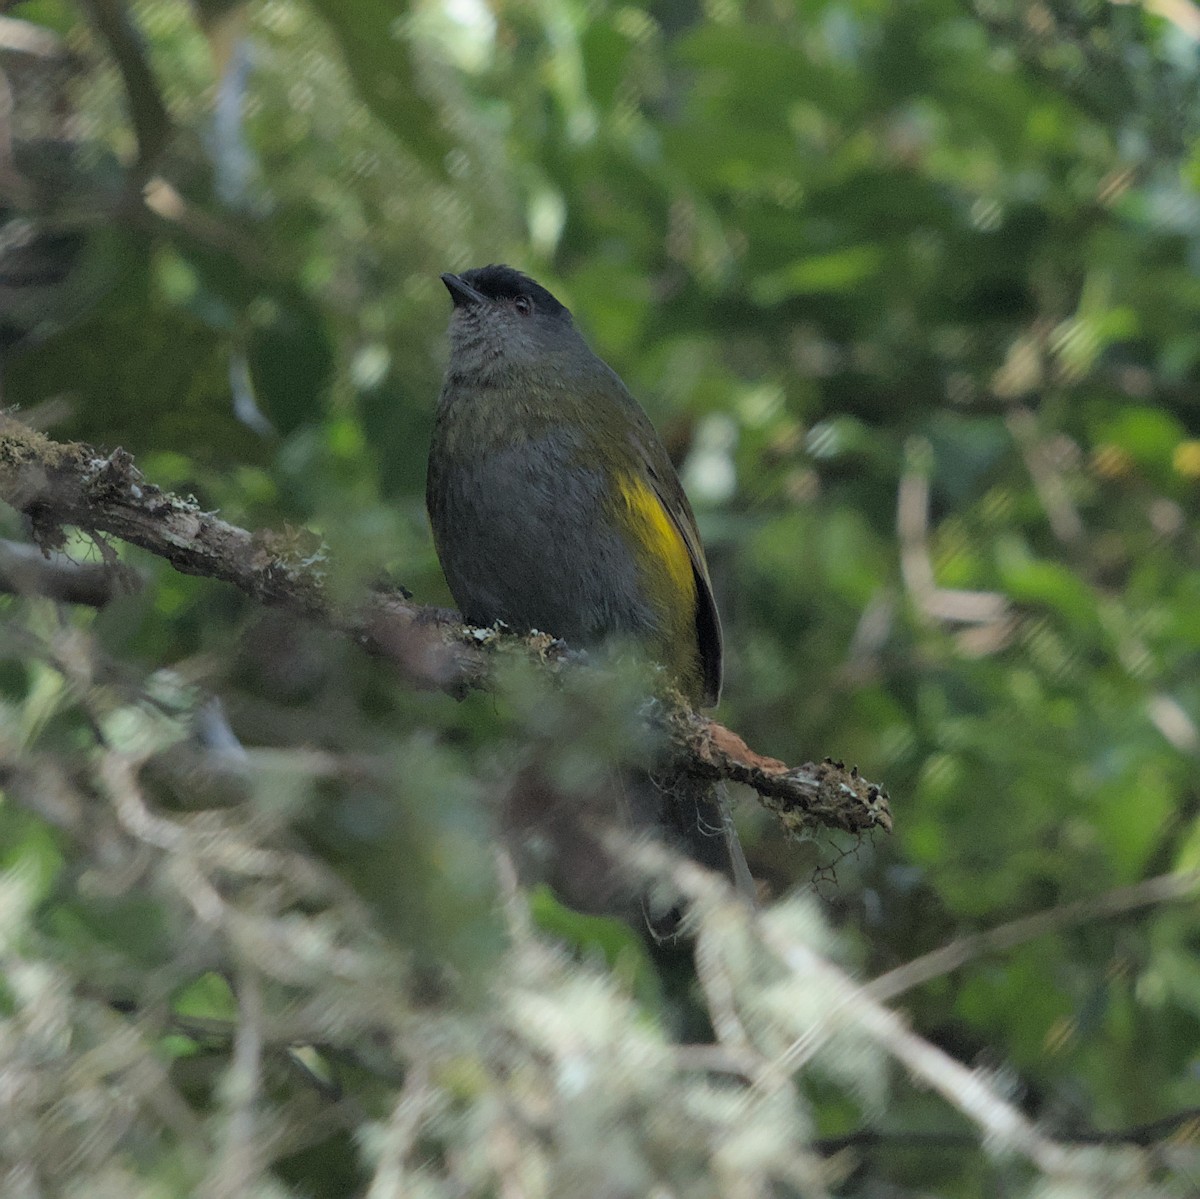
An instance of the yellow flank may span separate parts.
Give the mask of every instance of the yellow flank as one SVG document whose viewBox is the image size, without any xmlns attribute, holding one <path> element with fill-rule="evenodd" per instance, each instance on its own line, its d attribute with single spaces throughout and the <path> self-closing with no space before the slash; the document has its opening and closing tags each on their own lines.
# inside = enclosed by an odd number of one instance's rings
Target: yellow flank
<svg viewBox="0 0 1200 1199">
<path fill-rule="evenodd" d="M 647 552 L 642 564 L 643 571 L 649 562 L 656 561 L 664 566 L 671 594 L 668 601 L 689 624 L 694 619 L 696 584 L 691 560 L 686 543 L 652 488 L 644 481 L 632 475 L 624 475 L 618 483 L 619 493 L 629 511 L 631 532 L 634 538 Z"/>
</svg>

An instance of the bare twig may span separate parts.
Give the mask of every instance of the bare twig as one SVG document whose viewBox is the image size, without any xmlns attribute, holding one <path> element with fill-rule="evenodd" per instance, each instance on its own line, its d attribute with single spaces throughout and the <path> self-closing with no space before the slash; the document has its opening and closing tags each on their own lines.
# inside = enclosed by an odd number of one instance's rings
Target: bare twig
<svg viewBox="0 0 1200 1199">
<path fill-rule="evenodd" d="M 1011 410 L 1006 419 L 1007 426 L 1021 452 L 1034 487 L 1045 511 L 1052 531 L 1057 539 L 1065 545 L 1077 545 L 1085 533 L 1083 523 L 1069 493 L 1061 473 L 1054 465 L 1038 430 L 1036 418 L 1028 408 L 1019 405 Z"/>
<path fill-rule="evenodd" d="M 930 1150 L 970 1150 L 978 1148 L 978 1138 L 968 1133 L 949 1131 L 893 1130 L 861 1128 L 841 1135 L 821 1138 L 813 1142 L 813 1147 L 823 1153 L 832 1154 L 848 1148 L 895 1147 L 923 1152 Z M 1141 1124 L 1110 1130 L 1079 1129 L 1058 1137 L 1059 1143 L 1065 1145 L 1134 1145 L 1149 1148 L 1178 1132 L 1191 1142 L 1200 1134 L 1200 1108 L 1192 1107 Z"/>
<path fill-rule="evenodd" d="M 410 1064 L 406 1078 L 387 1125 L 383 1148 L 369 1188 L 366 1193 L 368 1199 L 376 1199 L 401 1194 L 410 1174 L 410 1157 L 422 1125 L 429 1112 L 439 1101 L 437 1089 L 431 1085 L 428 1064 L 419 1059 Z"/>
<path fill-rule="evenodd" d="M 704 996 L 707 1009 L 721 1051 L 744 1063 L 748 1078 L 763 1088 L 777 1088 L 787 1083 L 778 1063 L 756 1049 L 737 1011 L 735 982 L 731 977 L 728 964 L 716 947 L 720 935 L 707 923 L 698 930 L 694 954 L 697 980 Z"/>
<path fill-rule="evenodd" d="M 929 528 L 929 478 L 920 461 L 931 453 L 927 444 L 918 439 L 907 449 L 909 462 L 900 480 L 897 504 L 897 532 L 900 545 L 901 573 L 907 590 L 921 614 L 933 621 L 982 626 L 1001 631 L 1006 626 L 1009 613 L 1007 601 L 1000 593 L 942 588 L 936 582 L 928 540 Z"/>
<path fill-rule="evenodd" d="M 143 191 L 144 208 L 154 220 L 163 222 L 170 230 L 207 248 L 235 259 L 243 268 L 268 278 L 272 277 L 272 268 L 260 245 L 253 238 L 233 224 L 228 216 L 218 219 L 208 214 L 182 196 L 176 188 L 161 176 L 154 176 L 147 181 Z"/>
<path fill-rule="evenodd" d="M 32 22 L 15 18 L 0 16 L 0 50 L 29 56 L 48 61 L 63 59 L 67 54 L 65 44 L 55 33 Z M 0 12 L 6 6 L 0 5 Z"/>
<path fill-rule="evenodd" d="M 264 1143 L 255 1126 L 259 1123 L 257 1110 L 262 1088 L 263 1025 L 263 1001 L 259 977 L 251 964 L 242 962 L 237 979 L 238 1020 L 235 1027 L 232 1059 L 225 1085 L 230 1112 L 222 1135 L 221 1151 L 216 1158 L 215 1167 L 200 1192 L 204 1199 L 233 1199 L 251 1192 L 264 1167 Z"/>
<path fill-rule="evenodd" d="M 867 988 L 875 999 L 888 1000 L 931 980 L 951 972 L 979 957 L 1007 950 L 1032 939 L 1081 924 L 1114 917 L 1147 906 L 1200 898 L 1200 869 L 1186 872 L 1162 875 L 1140 883 L 1116 889 L 1098 897 L 1067 904 L 1025 917 L 984 932 L 963 937 L 878 977 Z"/>
<path fill-rule="evenodd" d="M 62 602 L 92 607 L 102 607 L 119 594 L 136 592 L 142 585 L 141 577 L 129 570 L 116 571 L 102 563 L 76 561 L 66 554 L 56 551 L 45 551 L 36 546 L 7 540 L 0 540 L 0 592 L 24 596 L 42 596 Z"/>
</svg>

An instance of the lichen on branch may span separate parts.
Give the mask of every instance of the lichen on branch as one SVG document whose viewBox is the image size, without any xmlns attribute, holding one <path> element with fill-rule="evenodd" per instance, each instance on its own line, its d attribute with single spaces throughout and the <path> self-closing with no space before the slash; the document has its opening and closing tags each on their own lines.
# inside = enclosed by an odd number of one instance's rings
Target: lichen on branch
<svg viewBox="0 0 1200 1199">
<path fill-rule="evenodd" d="M 456 691 L 487 685 L 493 643 L 520 643 L 533 658 L 546 660 L 546 637 L 505 634 L 482 640 L 453 614 L 413 603 L 403 591 L 373 591 L 351 604 L 334 601 L 326 587 L 325 547 L 304 529 L 249 532 L 201 509 L 193 499 L 170 495 L 145 479 L 129 453 L 119 448 L 106 455 L 83 443 L 59 443 L 0 413 L 0 498 L 29 518 L 36 541 L 46 552 L 61 547 L 64 526 L 117 538 L 161 558 L 181 572 L 227 582 L 266 606 L 282 607 L 351 637 L 368 650 L 392 662 L 413 685 Z M 751 787 L 789 833 L 816 826 L 860 833 L 879 827 L 890 831 L 892 822 L 887 791 L 833 760 L 794 766 L 754 752 L 740 736 L 673 697 L 664 707 L 663 726 L 681 768 L 702 777 L 739 782 Z"/>
</svg>

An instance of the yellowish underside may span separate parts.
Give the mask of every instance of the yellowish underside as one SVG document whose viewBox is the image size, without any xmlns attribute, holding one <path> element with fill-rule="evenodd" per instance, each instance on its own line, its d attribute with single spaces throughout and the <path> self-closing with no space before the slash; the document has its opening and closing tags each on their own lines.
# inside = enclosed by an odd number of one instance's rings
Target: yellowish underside
<svg viewBox="0 0 1200 1199">
<path fill-rule="evenodd" d="M 626 476 L 619 482 L 619 492 L 629 511 L 633 533 L 638 541 L 654 559 L 662 564 L 670 581 L 672 591 L 690 601 L 687 607 L 695 607 L 695 581 L 692 564 L 686 543 L 655 493 L 644 481 L 632 476 Z"/>
<path fill-rule="evenodd" d="M 618 483 L 618 492 L 626 510 L 630 538 L 639 548 L 639 565 L 643 584 L 662 621 L 654 649 L 661 663 L 672 671 L 679 686 L 689 693 L 699 685 L 699 647 L 697 643 L 695 617 L 697 599 L 696 580 L 686 542 L 652 488 L 637 476 L 626 475 Z"/>
</svg>

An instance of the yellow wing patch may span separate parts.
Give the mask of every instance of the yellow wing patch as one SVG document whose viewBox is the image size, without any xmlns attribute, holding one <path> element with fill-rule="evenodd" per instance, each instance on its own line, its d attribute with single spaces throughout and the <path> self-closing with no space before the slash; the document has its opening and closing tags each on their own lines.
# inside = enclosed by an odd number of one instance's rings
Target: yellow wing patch
<svg viewBox="0 0 1200 1199">
<path fill-rule="evenodd" d="M 630 531 L 640 545 L 645 546 L 664 567 L 673 590 L 682 597 L 690 598 L 690 608 L 695 608 L 696 584 L 692 561 L 685 541 L 653 489 L 643 480 L 631 475 L 624 475 L 618 483 L 619 493 L 629 512 Z"/>
</svg>

